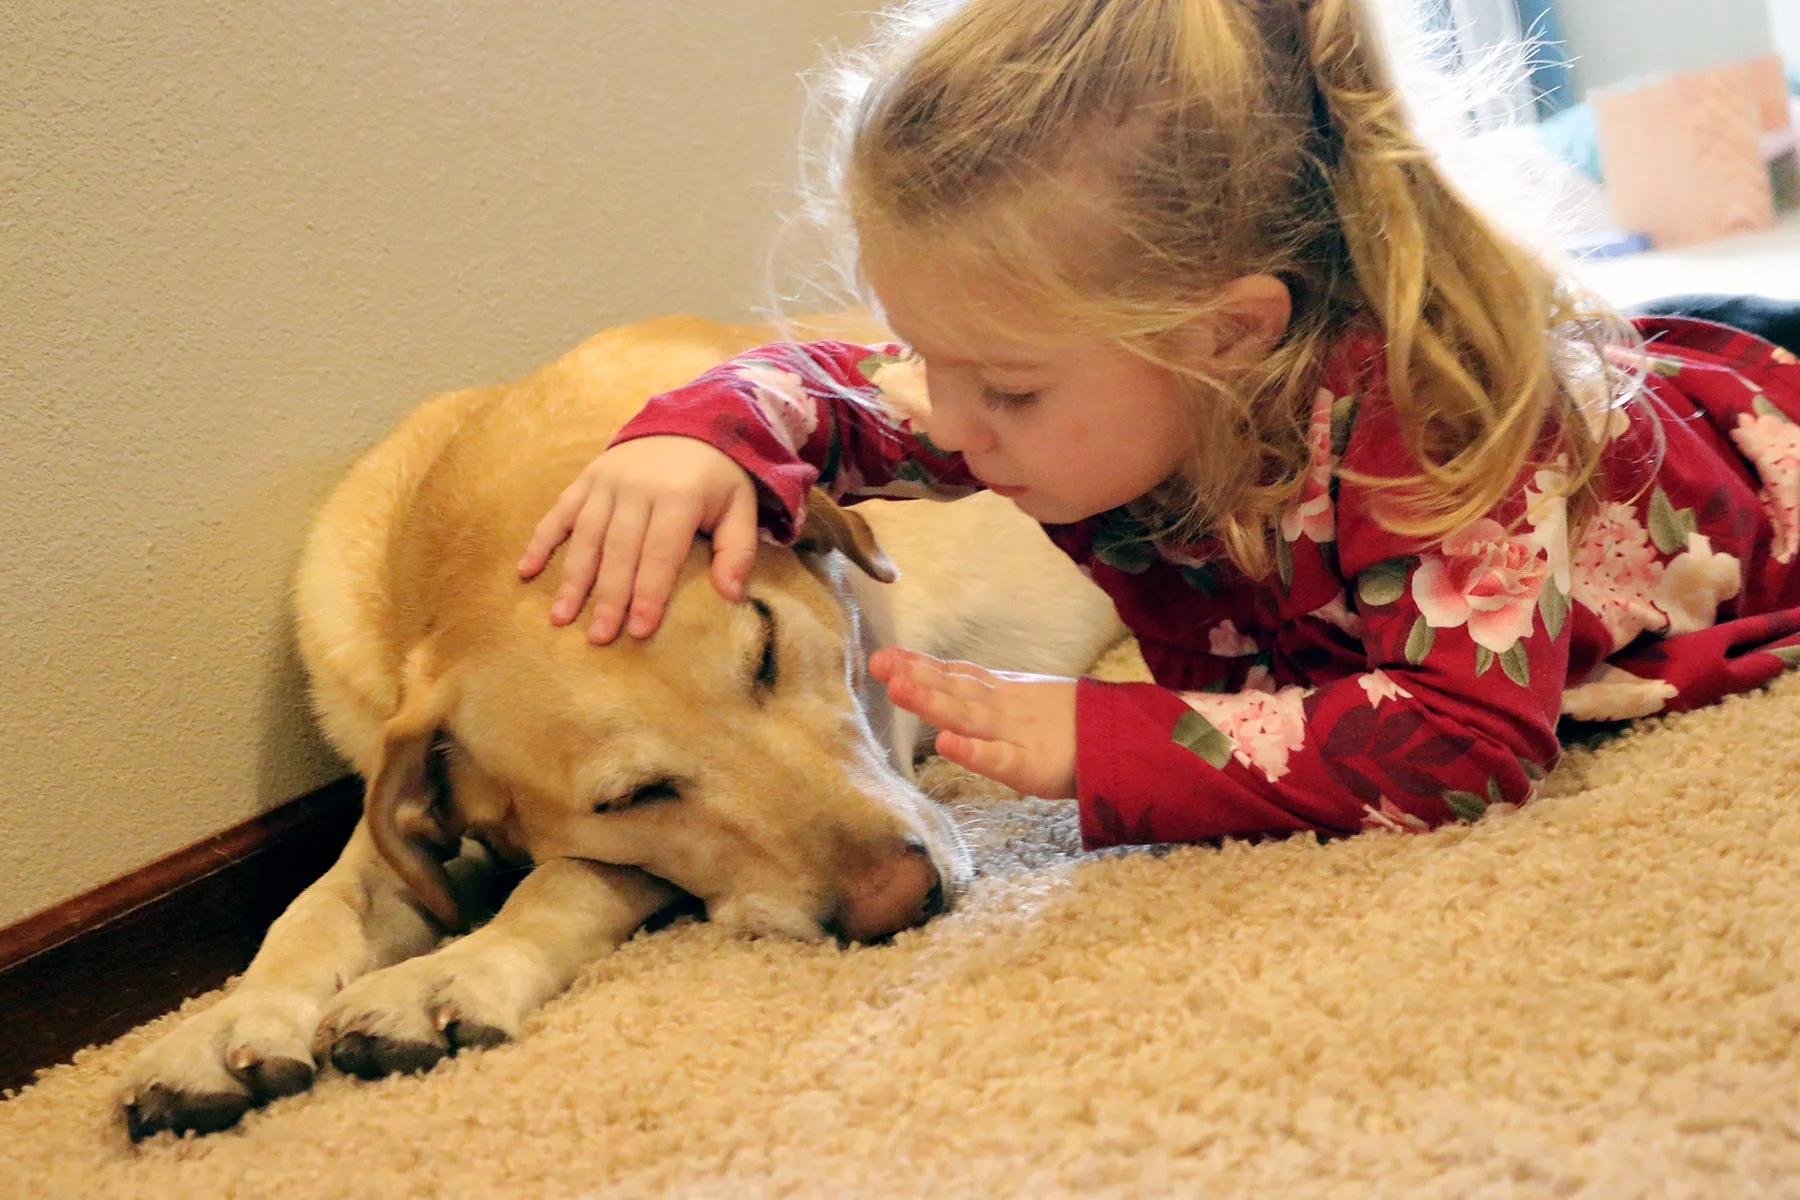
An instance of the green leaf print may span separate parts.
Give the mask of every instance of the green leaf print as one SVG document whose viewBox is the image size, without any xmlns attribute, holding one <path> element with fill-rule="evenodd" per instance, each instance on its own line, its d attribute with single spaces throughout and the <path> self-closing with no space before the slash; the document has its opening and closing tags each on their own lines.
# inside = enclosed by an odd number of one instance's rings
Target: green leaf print
<svg viewBox="0 0 1800 1200">
<path fill-rule="evenodd" d="M 1800 646 L 1779 646 L 1771 648 L 1769 652 L 1779 659 L 1790 669 L 1796 666 L 1800 666 Z"/>
<path fill-rule="evenodd" d="M 1461 821 L 1474 822 L 1480 820 L 1487 808 L 1487 802 L 1481 797 L 1473 793 L 1459 790 L 1448 790 L 1443 793 L 1443 797 L 1452 814 Z"/>
<path fill-rule="evenodd" d="M 1786 413 L 1777 407 L 1763 394 L 1757 394 L 1753 401 L 1753 408 L 1759 416 L 1774 417 L 1791 424 L 1795 422 Z"/>
<path fill-rule="evenodd" d="M 1532 781 L 1540 781 L 1546 778 L 1546 773 L 1540 766 L 1527 760 L 1514 756 L 1524 774 Z"/>
<path fill-rule="evenodd" d="M 1658 550 L 1665 554 L 1673 555 L 1685 549 L 1689 535 L 1697 529 L 1697 521 L 1691 508 L 1676 511 L 1663 488 L 1657 487 L 1648 506 L 1648 524 L 1652 539 Z"/>
<path fill-rule="evenodd" d="M 857 361 L 857 370 L 871 386 L 876 386 L 874 376 L 882 367 L 899 364 L 907 361 L 909 356 L 877 353 L 865 356 Z"/>
<path fill-rule="evenodd" d="M 1421 664 L 1429 654 L 1435 642 L 1435 631 L 1421 615 L 1416 621 L 1408 637 L 1404 650 L 1405 659 L 1411 665 L 1416 666 Z"/>
<path fill-rule="evenodd" d="M 1094 545 L 1093 553 L 1096 559 L 1125 573 L 1134 575 L 1141 574 L 1151 566 L 1154 560 L 1154 550 L 1147 544 L 1141 543 L 1122 542 L 1106 545 Z"/>
<path fill-rule="evenodd" d="M 1505 796 L 1496 778 L 1490 777 L 1487 783 L 1487 797 L 1489 805 L 1497 805 L 1506 803 Z"/>
<path fill-rule="evenodd" d="M 1180 566 L 1180 574 L 1186 584 L 1194 590 L 1208 596 L 1216 595 L 1222 589 L 1222 583 L 1215 568 L 1210 563 L 1197 566 Z"/>
<path fill-rule="evenodd" d="M 1223 769 L 1232 756 L 1232 743 L 1226 735 L 1199 713 L 1190 711 L 1182 715 L 1175 725 L 1172 734 L 1172 741 L 1193 753 L 1216 768 Z"/>
<path fill-rule="evenodd" d="M 1284 594 L 1291 590 L 1293 579 L 1293 564 L 1291 546 L 1284 538 L 1277 534 L 1275 541 L 1276 562 L 1278 574 Z"/>
<path fill-rule="evenodd" d="M 1331 412 L 1331 452 L 1334 458 L 1342 458 L 1346 451 L 1357 415 L 1358 399 L 1355 395 L 1347 395 L 1334 400 Z"/>
<path fill-rule="evenodd" d="M 1566 621 L 1569 611 L 1569 600 L 1556 585 L 1553 579 L 1547 581 L 1541 590 L 1538 606 L 1546 631 L 1551 639 L 1555 639 L 1560 633 Z"/>
<path fill-rule="evenodd" d="M 1105 511 L 1095 517 L 1090 551 L 1099 561 L 1128 574 L 1137 575 L 1149 569 L 1156 557 L 1153 544 L 1143 523 L 1123 508 Z"/>
<path fill-rule="evenodd" d="M 922 465 L 911 459 L 901 461 L 894 469 L 893 476 L 898 479 L 910 482 L 922 484 L 928 487 L 933 486 L 935 481 Z"/>
<path fill-rule="evenodd" d="M 1646 366 L 1654 374 L 1664 377 L 1675 377 L 1682 373 L 1683 364 L 1680 360 L 1661 356 L 1646 356 Z"/>
<path fill-rule="evenodd" d="M 1477 677 L 1486 673 L 1492 666 L 1496 657 L 1493 651 L 1485 646 L 1477 646 L 1476 653 L 1476 668 L 1475 673 Z"/>
<path fill-rule="evenodd" d="M 915 427 L 910 430 L 911 436 L 925 451 L 940 458 L 949 457 L 947 453 L 935 445 L 923 431 Z"/>
<path fill-rule="evenodd" d="M 1528 687 L 1530 682 L 1529 659 L 1522 639 L 1499 656 L 1501 666 L 1506 675 L 1516 684 L 1522 687 Z"/>
<path fill-rule="evenodd" d="M 1362 572 L 1357 579 L 1357 593 L 1360 604 L 1365 607 L 1375 607 L 1390 604 L 1396 601 L 1404 594 L 1407 576 L 1413 559 L 1405 557 L 1398 557 L 1375 564 Z"/>
</svg>

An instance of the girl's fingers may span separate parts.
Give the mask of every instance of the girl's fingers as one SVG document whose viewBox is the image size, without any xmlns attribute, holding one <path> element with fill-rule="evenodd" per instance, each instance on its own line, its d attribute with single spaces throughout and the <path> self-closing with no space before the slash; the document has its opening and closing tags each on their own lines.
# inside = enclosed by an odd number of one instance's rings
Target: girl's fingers
<svg viewBox="0 0 1800 1200">
<path fill-rule="evenodd" d="M 661 621 L 666 603 L 690 551 L 699 522 L 699 505 L 665 501 L 653 508 L 638 558 L 635 580 L 630 590 L 628 631 L 633 637 L 644 638 L 653 633 Z"/>
<path fill-rule="evenodd" d="M 639 560 L 650 517 L 646 505 L 621 500 L 607 527 L 605 543 L 593 589 L 593 608 L 588 634 L 589 640 L 596 644 L 607 644 L 617 636 L 631 596 L 639 566 Z"/>
<path fill-rule="evenodd" d="M 574 620 L 581 610 L 595 581 L 602 539 L 606 536 L 613 508 L 610 494 L 590 494 L 566 533 L 569 543 L 564 559 L 562 579 L 550 611 L 552 624 L 565 625 Z"/>
<path fill-rule="evenodd" d="M 873 678 L 884 685 L 891 681 L 900 661 L 901 652 L 892 647 L 883 647 L 871 656 L 868 662 L 868 670 Z"/>
<path fill-rule="evenodd" d="M 519 574 L 526 579 L 534 578 L 544 567 L 554 551 L 573 531 L 591 493 L 588 477 L 585 471 L 575 482 L 565 489 L 551 509 L 538 523 L 518 565 Z"/>
<path fill-rule="evenodd" d="M 941 731 L 936 740 L 936 749 L 941 756 L 956 764 L 1024 793 L 1034 793 L 1029 764 L 1023 762 L 1020 748 L 1012 743 L 971 737 L 952 731 Z"/>
<path fill-rule="evenodd" d="M 977 701 L 991 696 L 999 677 L 992 672 L 975 664 L 958 660 L 944 660 L 918 652 L 889 647 L 877 652 L 870 660 L 871 671 L 884 683 L 897 676 L 908 677 L 922 686 L 929 687 L 966 700 Z"/>
<path fill-rule="evenodd" d="M 890 696 L 894 703 L 916 714 L 939 729 L 983 739 L 999 736 L 997 714 L 991 703 L 989 689 L 979 687 L 974 694 L 959 694 L 965 682 L 941 673 L 927 672 L 916 674 L 903 667 L 887 684 Z"/>
<path fill-rule="evenodd" d="M 728 503 L 712 534 L 713 547 L 712 576 L 717 589 L 726 599 L 736 602 L 742 600 L 744 584 L 755 561 L 757 542 L 757 510 L 754 488 L 746 487 Z"/>
</svg>

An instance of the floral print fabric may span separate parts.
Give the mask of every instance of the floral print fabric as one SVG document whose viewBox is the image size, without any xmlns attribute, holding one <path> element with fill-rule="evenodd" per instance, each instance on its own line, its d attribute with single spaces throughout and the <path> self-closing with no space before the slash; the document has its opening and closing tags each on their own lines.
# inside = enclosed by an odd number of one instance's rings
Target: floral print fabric
<svg viewBox="0 0 1800 1200">
<path fill-rule="evenodd" d="M 1604 503 L 1571 545 L 1562 462 L 1533 466 L 1498 510 L 1430 544 L 1409 543 L 1376 520 L 1379 499 L 1362 479 L 1412 474 L 1386 390 L 1384 344 L 1368 327 L 1345 336 L 1324 365 L 1309 424 L 1310 467 L 1298 498 L 1274 530 L 1276 570 L 1268 580 L 1245 579 L 1207 544 L 1163 545 L 1122 508 L 1048 532 L 1112 598 L 1138 641 L 1157 684 L 1079 684 L 1077 722 L 1082 831 L 1090 846 L 1293 831 L 1421 830 L 1527 800 L 1558 753 L 1557 720 L 1624 720 L 1690 707 L 1766 682 L 1800 655 L 1800 368 L 1787 353 L 1744 333 L 1703 322 L 1662 318 L 1638 323 L 1647 340 L 1648 393 L 1623 409 L 1601 397 L 1584 416 L 1606 444 Z M 706 438 L 760 481 L 766 527 L 790 540 L 814 481 L 841 497 L 965 494 L 976 482 L 911 426 L 928 408 L 919 361 L 904 347 L 823 343 L 764 347 L 650 403 L 619 439 L 673 432 Z"/>
</svg>

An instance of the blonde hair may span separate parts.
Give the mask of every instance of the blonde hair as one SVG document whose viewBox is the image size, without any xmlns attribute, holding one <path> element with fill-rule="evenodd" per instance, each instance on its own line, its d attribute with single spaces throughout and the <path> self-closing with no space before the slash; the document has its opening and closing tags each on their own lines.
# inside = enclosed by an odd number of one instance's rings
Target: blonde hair
<svg viewBox="0 0 1800 1200">
<path fill-rule="evenodd" d="M 847 220 L 850 254 L 922 255 L 1001 290 L 1036 318 L 1075 334 L 1104 337 L 1185 374 L 1194 389 L 1192 469 L 1142 503 L 1167 535 L 1216 535 L 1230 558 L 1253 576 L 1269 571 L 1271 522 L 1296 496 L 1307 467 L 1306 429 L 1321 360 L 1358 316 L 1373 316 L 1386 336 L 1390 390 L 1404 439 L 1422 468 L 1412 477 L 1368 481 L 1394 492 L 1379 517 L 1396 532 L 1432 539 L 1493 510 L 1529 463 L 1562 457 L 1575 521 L 1593 508 L 1599 447 L 1579 409 L 1583 370 L 1605 377 L 1604 406 L 1631 391 L 1611 358 L 1581 351 L 1619 338 L 1622 322 L 1567 292 L 1547 263 L 1502 233 L 1453 187 L 1410 123 L 1364 0 L 921 0 L 889 16 L 871 49 L 837 76 L 837 137 L 820 190 Z M 1232 378 L 1212 378 L 1182 360 L 1172 336 L 1209 312 L 1224 284 L 1255 273 L 1281 278 L 1294 298 L 1291 326 L 1267 358 Z"/>
</svg>

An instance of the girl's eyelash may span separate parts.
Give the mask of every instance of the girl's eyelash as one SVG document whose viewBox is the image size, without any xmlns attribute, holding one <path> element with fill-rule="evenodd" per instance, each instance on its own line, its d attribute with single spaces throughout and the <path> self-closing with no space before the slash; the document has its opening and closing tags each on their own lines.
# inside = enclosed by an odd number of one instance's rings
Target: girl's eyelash
<svg viewBox="0 0 1800 1200">
<path fill-rule="evenodd" d="M 984 400 L 993 407 L 1005 409 L 1026 407 L 1036 400 L 1038 394 L 1034 391 L 1014 392 L 985 387 L 983 391 Z"/>
</svg>

